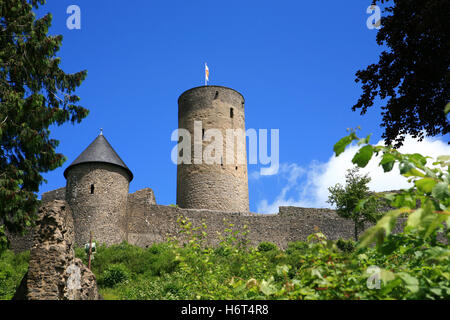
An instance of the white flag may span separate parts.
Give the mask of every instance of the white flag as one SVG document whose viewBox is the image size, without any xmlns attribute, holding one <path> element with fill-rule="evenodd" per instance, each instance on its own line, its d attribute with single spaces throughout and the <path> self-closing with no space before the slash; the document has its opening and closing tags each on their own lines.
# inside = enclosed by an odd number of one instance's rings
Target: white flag
<svg viewBox="0 0 450 320">
<path fill-rule="evenodd" d="M 207 82 L 208 80 L 209 82 L 209 69 L 206 63 L 205 64 L 205 86 Z"/>
</svg>

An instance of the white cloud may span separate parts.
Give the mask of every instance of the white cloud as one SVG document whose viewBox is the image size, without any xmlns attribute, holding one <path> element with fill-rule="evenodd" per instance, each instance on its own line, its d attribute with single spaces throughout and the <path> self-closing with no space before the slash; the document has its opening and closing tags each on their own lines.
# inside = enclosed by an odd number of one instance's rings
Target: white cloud
<svg viewBox="0 0 450 320">
<path fill-rule="evenodd" d="M 306 169 L 294 163 L 290 164 L 281 164 L 279 174 L 281 178 L 286 181 L 285 185 L 274 201 L 270 203 L 266 198 L 258 203 L 258 212 L 263 213 L 277 213 L 279 206 L 319 207 L 331 207 L 326 202 L 329 194 L 328 188 L 338 183 L 345 184 L 345 175 L 347 170 L 353 167 L 351 160 L 359 148 L 357 145 L 351 145 L 339 157 L 331 156 L 326 163 L 320 163 L 314 160 Z M 360 170 L 361 174 L 368 173 L 372 180 L 369 184 L 369 188 L 374 191 L 385 191 L 401 189 L 410 187 L 410 185 L 405 177 L 401 176 L 396 165 L 390 173 L 384 173 L 383 169 L 378 165 L 380 160 L 378 157 L 371 160 L 366 167 Z M 435 158 L 440 155 L 450 155 L 450 146 L 440 140 L 431 138 L 425 138 L 421 143 L 408 136 L 405 140 L 404 145 L 398 150 L 402 153 L 418 153 Z M 286 197 L 288 193 L 295 193 L 295 196 Z M 433 160 L 428 159 L 428 166 Z M 379 140 L 378 144 L 381 145 L 383 142 Z"/>
</svg>

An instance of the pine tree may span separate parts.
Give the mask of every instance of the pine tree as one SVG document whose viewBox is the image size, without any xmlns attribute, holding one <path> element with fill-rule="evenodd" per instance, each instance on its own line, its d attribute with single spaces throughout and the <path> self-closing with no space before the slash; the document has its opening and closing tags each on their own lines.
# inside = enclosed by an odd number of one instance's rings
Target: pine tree
<svg viewBox="0 0 450 320">
<path fill-rule="evenodd" d="M 62 35 L 53 36 L 47 35 L 52 19 L 50 13 L 37 20 L 33 10 L 45 4 L 45 0 L 0 0 L 0 181 L 0 243 L 5 243 L 5 227 L 10 232 L 17 233 L 24 232 L 28 226 L 32 225 L 40 202 L 36 194 L 44 180 L 41 174 L 60 167 L 65 160 L 64 155 L 54 152 L 60 141 L 50 138 L 49 125 L 61 125 L 67 122 L 78 123 L 87 116 L 88 110 L 78 105 L 80 98 L 73 93 L 86 77 L 87 72 L 83 71 L 67 75 L 59 66 L 61 59 L 55 56 L 62 43 Z"/>
</svg>

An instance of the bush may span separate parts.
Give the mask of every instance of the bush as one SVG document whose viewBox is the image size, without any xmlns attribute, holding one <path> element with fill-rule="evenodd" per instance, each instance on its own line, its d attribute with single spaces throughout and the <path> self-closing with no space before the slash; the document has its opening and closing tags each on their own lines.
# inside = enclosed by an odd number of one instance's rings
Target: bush
<svg viewBox="0 0 450 320">
<path fill-rule="evenodd" d="M 297 242 L 289 243 L 286 250 L 277 249 L 272 243 L 261 244 L 261 248 L 249 248 L 243 249 L 237 245 L 220 246 L 216 248 L 200 247 L 189 243 L 183 246 L 164 243 L 145 249 L 126 244 L 99 249 L 94 261 L 98 266 L 93 270 L 99 280 L 100 292 L 106 299 L 180 299 L 184 300 L 203 299 L 217 300 L 268 299 L 445 299 L 450 298 L 450 288 L 448 284 L 448 275 L 450 270 L 448 245 L 434 246 L 405 234 L 391 235 L 383 248 L 370 247 L 353 250 L 355 244 L 351 241 L 328 241 L 319 233 L 315 238 L 321 241 Z M 378 267 L 383 277 L 380 290 L 374 290 L 367 287 L 368 273 L 374 266 Z M 136 259 L 129 262 L 125 259 Z"/>
<path fill-rule="evenodd" d="M 276 244 L 269 242 L 261 242 L 258 246 L 258 251 L 263 252 L 271 251 L 274 250 L 278 250 L 278 248 Z"/>
<path fill-rule="evenodd" d="M 117 284 L 125 281 L 130 279 L 130 273 L 129 271 L 124 265 L 120 264 L 115 264 L 117 265 L 112 265 L 107 268 L 99 279 L 99 284 L 105 287 L 109 287 L 109 288 L 113 287 Z"/>
<path fill-rule="evenodd" d="M 126 267 L 129 272 L 131 277 L 135 277 L 142 274 L 156 275 L 158 276 L 165 273 L 170 273 L 177 269 L 179 261 L 177 261 L 173 250 L 168 243 L 155 244 L 148 248 L 142 248 L 124 242 L 118 245 L 113 245 L 108 247 L 104 245 L 98 247 L 91 264 L 93 273 L 102 275 L 108 266 L 116 264 L 120 264 Z M 79 248 L 76 251 L 78 257 L 82 258 L 85 263 L 87 263 L 87 258 L 83 249 Z"/>
<path fill-rule="evenodd" d="M 12 298 L 16 290 L 27 270 L 28 266 L 29 255 L 29 251 L 17 254 L 14 254 L 14 252 L 9 250 L 5 250 L 0 256 L 0 300 L 8 300 Z"/>
<path fill-rule="evenodd" d="M 336 243 L 336 245 L 341 251 L 346 252 L 353 252 L 355 249 L 355 242 L 351 240 L 347 240 L 339 239 Z"/>
</svg>

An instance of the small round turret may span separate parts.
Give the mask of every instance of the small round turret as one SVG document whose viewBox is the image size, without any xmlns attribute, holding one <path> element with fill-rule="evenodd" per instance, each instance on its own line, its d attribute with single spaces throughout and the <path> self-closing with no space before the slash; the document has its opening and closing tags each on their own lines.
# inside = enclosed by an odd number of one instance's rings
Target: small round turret
<svg viewBox="0 0 450 320">
<path fill-rule="evenodd" d="M 75 230 L 75 241 L 79 246 L 89 242 L 90 231 L 94 240 L 108 245 L 121 242 L 126 239 L 126 213 L 129 184 L 133 177 L 132 173 L 101 133 L 74 162 L 65 169 L 64 175 L 67 180 L 66 189 L 66 200 L 71 208 L 73 214 Z"/>
</svg>

